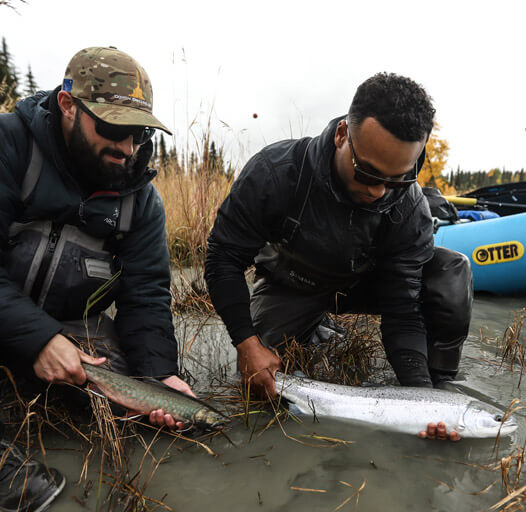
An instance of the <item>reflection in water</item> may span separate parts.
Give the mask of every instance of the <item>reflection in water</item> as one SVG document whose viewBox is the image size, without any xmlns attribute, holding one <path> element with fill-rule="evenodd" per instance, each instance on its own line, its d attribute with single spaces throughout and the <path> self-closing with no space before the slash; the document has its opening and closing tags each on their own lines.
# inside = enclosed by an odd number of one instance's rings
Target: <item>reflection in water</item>
<svg viewBox="0 0 526 512">
<path fill-rule="evenodd" d="M 365 486 L 359 497 L 358 511 L 466 511 L 487 509 L 503 496 L 499 473 L 485 470 L 480 467 L 496 461 L 492 440 L 463 440 L 459 443 L 423 441 L 413 436 L 389 433 L 337 421 L 309 422 L 301 424 L 288 421 L 284 427 L 289 435 L 299 440 L 288 439 L 276 425 L 259 435 L 238 421 L 234 422 L 228 433 L 235 447 L 222 437 L 215 437 L 211 446 L 219 457 L 212 457 L 199 447 L 187 447 L 181 453 L 175 446 L 170 448 L 170 459 L 160 467 L 147 490 L 149 496 L 160 498 L 168 492 L 164 502 L 176 510 L 197 511 L 212 509 L 216 511 L 331 511 L 345 501 L 365 482 Z M 502 335 L 512 317 L 511 311 L 524 307 L 524 299 L 477 297 L 470 334 L 462 358 L 460 378 L 463 388 L 505 408 L 513 398 L 522 398 L 522 389 L 518 388 L 519 374 L 500 367 L 500 360 L 495 356 L 496 338 Z M 178 336 L 187 346 L 182 358 L 185 367 L 196 380 L 195 389 L 204 391 L 214 379 L 235 379 L 236 354 L 221 323 L 216 320 L 188 319 L 177 325 Z M 65 495 L 60 497 L 53 510 L 84 510 L 69 497 L 82 494 L 73 484 L 80 472 L 80 456 L 74 452 L 48 451 L 48 463 L 64 470 L 69 467 L 69 482 Z M 313 433 L 355 442 L 349 445 L 324 443 L 324 447 L 307 445 L 321 443 L 308 438 Z M 170 439 L 162 438 L 153 447 L 159 457 L 168 447 Z M 502 440 L 499 456 L 511 450 L 510 440 Z M 483 495 L 472 495 L 484 489 L 495 480 L 499 481 Z M 96 464 L 92 464 L 90 477 L 97 482 Z M 341 509 L 354 510 L 355 498 Z M 134 456 L 139 460 L 144 451 L 138 447 Z M 50 443 L 62 447 L 65 442 L 51 439 Z M 291 487 L 324 491 L 312 492 L 291 489 Z M 524 427 L 518 440 L 524 442 Z M 260 426 L 269 420 L 260 420 Z M 94 510 L 95 495 L 91 501 Z"/>
</svg>

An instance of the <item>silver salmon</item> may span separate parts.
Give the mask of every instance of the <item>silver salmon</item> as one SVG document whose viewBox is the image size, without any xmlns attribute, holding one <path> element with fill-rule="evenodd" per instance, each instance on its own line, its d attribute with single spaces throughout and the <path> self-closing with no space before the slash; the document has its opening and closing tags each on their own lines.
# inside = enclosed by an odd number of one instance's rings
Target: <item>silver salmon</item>
<svg viewBox="0 0 526 512">
<path fill-rule="evenodd" d="M 204 402 L 174 389 L 166 389 L 160 386 L 128 377 L 103 368 L 85 363 L 81 363 L 90 382 L 94 383 L 97 387 L 108 399 L 117 404 L 142 414 L 148 414 L 154 410 L 162 408 L 166 414 L 170 414 L 177 421 L 190 422 L 200 427 L 214 429 L 228 422 L 228 418 L 224 415 Z"/>
<path fill-rule="evenodd" d="M 457 431 L 462 437 L 473 438 L 485 438 L 511 434 L 519 427 L 512 416 L 503 423 L 504 411 L 464 394 L 429 388 L 403 387 L 355 387 L 330 384 L 287 375 L 276 372 L 276 390 L 301 413 L 318 417 L 328 417 L 360 421 L 384 429 L 399 432 L 414 434 L 427 429 L 428 422 L 444 422 L 448 429 Z"/>
</svg>

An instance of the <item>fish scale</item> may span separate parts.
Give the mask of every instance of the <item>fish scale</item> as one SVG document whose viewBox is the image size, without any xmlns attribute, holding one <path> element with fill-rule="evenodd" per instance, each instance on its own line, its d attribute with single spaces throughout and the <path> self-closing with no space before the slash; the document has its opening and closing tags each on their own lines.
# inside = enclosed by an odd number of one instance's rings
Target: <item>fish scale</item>
<svg viewBox="0 0 526 512">
<path fill-rule="evenodd" d="M 144 414 L 148 414 L 155 409 L 163 409 L 166 414 L 170 414 L 176 421 L 189 422 L 209 428 L 214 428 L 227 422 L 228 418 L 202 401 L 187 395 L 174 389 L 164 389 L 163 387 L 145 382 L 93 365 L 81 363 L 90 382 L 94 383 L 109 400 L 129 409 Z"/>
<path fill-rule="evenodd" d="M 294 405 L 294 410 L 306 415 L 344 419 L 362 422 L 387 430 L 414 434 L 427 429 L 427 423 L 443 421 L 449 430 L 455 430 L 465 437 L 481 438 L 512 434 L 517 428 L 516 420 L 512 416 L 503 423 L 504 411 L 464 394 L 429 388 L 401 387 L 360 387 L 336 385 L 288 375 L 276 372 L 276 391 Z"/>
</svg>

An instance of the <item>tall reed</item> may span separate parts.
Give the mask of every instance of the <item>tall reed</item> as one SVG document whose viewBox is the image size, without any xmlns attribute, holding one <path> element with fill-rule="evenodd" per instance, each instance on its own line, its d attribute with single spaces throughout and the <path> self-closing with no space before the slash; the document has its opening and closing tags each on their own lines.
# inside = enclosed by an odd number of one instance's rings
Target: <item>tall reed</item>
<svg viewBox="0 0 526 512">
<path fill-rule="evenodd" d="M 223 173 L 217 172 L 210 172 L 206 169 L 198 169 L 192 172 L 187 172 L 175 167 L 174 161 L 163 165 L 155 181 L 155 185 L 163 200 L 166 213 L 166 224 L 167 238 L 171 259 L 174 263 L 186 266 L 202 266 L 204 262 L 207 240 L 219 207 L 229 192 L 232 180 Z"/>
<path fill-rule="evenodd" d="M 161 196 L 165 207 L 167 240 L 172 263 L 176 269 L 172 285 L 173 305 L 174 312 L 186 311 L 190 310 L 211 313 L 213 308 L 210 302 L 204 278 L 204 265 L 206 254 L 207 240 L 217 214 L 218 209 L 230 190 L 234 174 L 231 168 L 226 169 L 223 158 L 223 149 L 216 150 L 214 145 L 209 143 L 210 137 L 206 134 L 198 155 L 192 154 L 192 158 L 184 159 L 182 164 L 177 159 L 177 152 L 173 151 L 171 156 L 159 158 L 159 174 L 155 180 L 155 185 Z"/>
</svg>

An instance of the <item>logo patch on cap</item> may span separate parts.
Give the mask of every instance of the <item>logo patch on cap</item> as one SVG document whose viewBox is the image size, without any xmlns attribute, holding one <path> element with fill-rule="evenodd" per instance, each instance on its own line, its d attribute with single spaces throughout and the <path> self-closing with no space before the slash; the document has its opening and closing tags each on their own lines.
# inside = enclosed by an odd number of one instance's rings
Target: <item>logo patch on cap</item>
<svg viewBox="0 0 526 512">
<path fill-rule="evenodd" d="M 65 91 L 70 92 L 72 89 L 73 83 L 73 79 L 64 79 L 63 82 L 62 90 Z"/>
<path fill-rule="evenodd" d="M 141 86 L 140 87 L 141 77 L 138 68 L 136 71 L 136 81 L 137 79 L 136 87 L 134 88 L 130 97 L 133 98 L 139 99 L 144 101 L 145 100 Z"/>
</svg>

